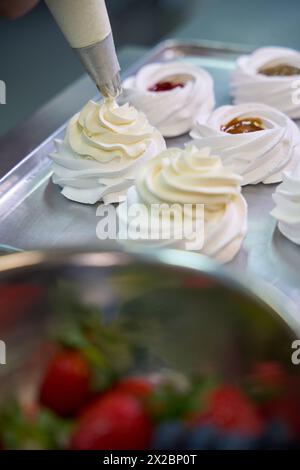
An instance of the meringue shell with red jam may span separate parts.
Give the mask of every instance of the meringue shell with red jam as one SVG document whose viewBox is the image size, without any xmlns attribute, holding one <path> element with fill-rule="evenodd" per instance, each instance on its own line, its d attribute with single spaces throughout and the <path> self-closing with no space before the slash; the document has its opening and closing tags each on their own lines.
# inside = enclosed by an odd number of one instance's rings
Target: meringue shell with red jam
<svg viewBox="0 0 300 470">
<path fill-rule="evenodd" d="M 157 63 L 149 64 L 140 69 L 135 76 L 129 77 L 123 84 L 123 88 L 124 100 L 129 102 L 139 110 L 145 113 L 148 118 L 150 123 L 158 129 L 164 137 L 175 137 L 186 133 L 191 130 L 195 116 L 200 113 L 205 115 L 211 112 L 215 103 L 213 81 L 209 73 L 205 70 L 199 67 L 183 62 L 175 61 L 177 62 Z"/>
</svg>

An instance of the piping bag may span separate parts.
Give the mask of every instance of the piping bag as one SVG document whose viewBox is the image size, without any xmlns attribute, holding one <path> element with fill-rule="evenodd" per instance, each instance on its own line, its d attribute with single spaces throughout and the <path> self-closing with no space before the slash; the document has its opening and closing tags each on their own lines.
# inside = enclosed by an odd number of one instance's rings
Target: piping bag
<svg viewBox="0 0 300 470">
<path fill-rule="evenodd" d="M 78 55 L 87 72 L 96 84 L 97 87 L 104 97 L 117 97 L 121 92 L 120 68 L 116 53 L 109 19 L 105 3 L 105 0 L 44 0 L 65 37 L 70 45 Z"/>
</svg>

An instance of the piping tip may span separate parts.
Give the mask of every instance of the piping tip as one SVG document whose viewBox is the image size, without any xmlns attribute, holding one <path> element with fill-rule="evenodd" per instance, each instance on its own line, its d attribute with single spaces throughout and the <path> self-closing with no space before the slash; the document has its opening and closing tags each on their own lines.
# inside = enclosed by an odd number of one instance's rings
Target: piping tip
<svg viewBox="0 0 300 470">
<path fill-rule="evenodd" d="M 106 98 L 116 98 L 122 93 L 122 89 L 121 80 L 119 72 L 108 82 L 100 85 L 99 84 L 98 88 L 102 95 Z"/>
</svg>

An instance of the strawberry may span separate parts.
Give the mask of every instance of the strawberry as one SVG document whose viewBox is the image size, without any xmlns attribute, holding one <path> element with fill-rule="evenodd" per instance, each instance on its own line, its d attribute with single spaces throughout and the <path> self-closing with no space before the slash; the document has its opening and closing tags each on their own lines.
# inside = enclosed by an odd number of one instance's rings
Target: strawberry
<svg viewBox="0 0 300 470">
<path fill-rule="evenodd" d="M 153 385 L 150 381 L 145 378 L 141 377 L 129 377 L 123 379 L 119 381 L 114 389 L 116 391 L 127 393 L 130 395 L 136 396 L 138 398 L 143 398 L 149 396 L 153 389 Z"/>
<path fill-rule="evenodd" d="M 286 395 L 270 401 L 263 406 L 263 411 L 266 417 L 272 420 L 276 419 L 280 421 L 285 424 L 292 438 L 299 440 L 300 438 L 300 408 L 299 395 L 296 399 L 291 393 Z"/>
<path fill-rule="evenodd" d="M 252 402 L 244 393 L 234 386 L 228 385 L 223 385 L 213 392 L 212 393 L 209 400 L 209 406 L 211 418 L 214 424 L 222 429 L 230 431 L 235 431 L 245 435 L 255 435 L 260 433 L 263 428 L 263 423 L 258 411 Z"/>
<path fill-rule="evenodd" d="M 89 364 L 79 351 L 65 349 L 55 355 L 48 366 L 43 379 L 40 391 L 40 402 L 51 410 L 62 416 L 72 415 L 84 404 L 89 397 L 90 393 L 91 379 L 91 374 Z"/>
<path fill-rule="evenodd" d="M 208 422 L 217 428 L 225 432 L 234 432 L 246 436 L 251 436 L 259 434 L 263 429 L 263 420 L 255 406 L 247 396 L 236 387 L 229 385 L 222 385 L 210 393 L 207 398 L 207 408 L 204 413 L 200 414 L 198 418 L 199 423 Z M 193 419 L 194 424 L 197 420 Z"/>
<path fill-rule="evenodd" d="M 37 306 L 43 297 L 44 292 L 42 287 L 36 284 L 16 283 L 6 284 L 0 285 L 0 309 L 1 313 L 0 320 L 0 327 L 1 331 L 9 327 L 19 321 L 31 311 L 35 307 Z"/>
<path fill-rule="evenodd" d="M 139 399 L 129 394 L 118 391 L 112 391 L 100 396 L 82 412 L 77 426 L 71 440 L 71 448 L 75 450 L 141 450 L 149 448 L 152 432 L 152 424 L 143 407 Z"/>
<path fill-rule="evenodd" d="M 280 363 L 273 361 L 267 361 L 257 364 L 256 364 L 250 377 L 253 382 L 263 387 L 270 389 L 280 389 L 284 388 L 287 384 L 288 380 L 288 376 L 286 372 L 283 368 Z"/>
</svg>

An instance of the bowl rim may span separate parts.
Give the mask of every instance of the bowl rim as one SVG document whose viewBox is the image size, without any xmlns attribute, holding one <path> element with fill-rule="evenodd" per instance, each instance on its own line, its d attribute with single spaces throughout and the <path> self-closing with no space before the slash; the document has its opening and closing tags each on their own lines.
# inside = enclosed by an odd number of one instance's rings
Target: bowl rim
<svg viewBox="0 0 300 470">
<path fill-rule="evenodd" d="M 265 308 L 274 316 L 279 317 L 296 336 L 295 339 L 300 337 L 300 322 L 295 307 L 286 295 L 274 286 L 262 279 L 256 279 L 254 275 L 244 272 L 243 279 L 227 267 L 219 264 L 207 257 L 197 253 L 166 248 L 160 249 L 142 249 L 136 248 L 118 249 L 107 246 L 94 250 L 80 248 L 46 249 L 48 250 L 27 251 L 3 255 L 0 259 L 0 282 L 4 281 L 6 276 L 33 270 L 38 267 L 44 269 L 62 266 L 76 267 L 81 266 L 97 268 L 112 267 L 118 265 L 125 265 L 135 262 L 150 266 L 163 266 L 167 269 L 171 268 L 202 274 L 209 278 L 215 279 L 222 285 L 236 291 Z"/>
</svg>

